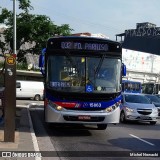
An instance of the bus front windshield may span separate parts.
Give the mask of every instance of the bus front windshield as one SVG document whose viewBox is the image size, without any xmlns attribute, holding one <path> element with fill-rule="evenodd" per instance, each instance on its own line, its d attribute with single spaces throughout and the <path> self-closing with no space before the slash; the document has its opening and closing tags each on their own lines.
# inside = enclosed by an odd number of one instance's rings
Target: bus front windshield
<svg viewBox="0 0 160 160">
<path fill-rule="evenodd" d="M 50 55 L 49 57 L 48 55 L 47 68 L 47 85 L 51 88 L 56 91 L 65 92 L 79 92 L 83 93 L 87 92 L 96 93 L 110 93 L 119 92 L 121 88 L 120 82 L 121 70 L 121 60 L 117 58 L 113 58 L 101 56 L 91 57 L 65 55 L 61 56 L 57 55 Z"/>
</svg>

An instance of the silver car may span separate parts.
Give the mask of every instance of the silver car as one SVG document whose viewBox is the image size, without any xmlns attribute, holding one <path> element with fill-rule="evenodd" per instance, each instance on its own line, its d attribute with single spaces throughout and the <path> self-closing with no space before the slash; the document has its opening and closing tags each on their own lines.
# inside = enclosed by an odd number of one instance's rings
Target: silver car
<svg viewBox="0 0 160 160">
<path fill-rule="evenodd" d="M 159 99 L 156 95 L 146 94 L 145 95 L 150 101 L 152 103 L 156 106 L 154 107 L 157 107 L 158 111 L 158 116 L 160 116 L 160 97 Z"/>
<path fill-rule="evenodd" d="M 122 102 L 122 106 L 120 116 L 120 121 L 123 122 L 128 121 L 126 120 L 139 121 L 146 122 L 150 122 L 150 124 L 156 124 L 158 115 L 158 111 L 154 104 L 151 103 L 143 94 L 123 93 L 122 95 L 123 97 Z"/>
</svg>

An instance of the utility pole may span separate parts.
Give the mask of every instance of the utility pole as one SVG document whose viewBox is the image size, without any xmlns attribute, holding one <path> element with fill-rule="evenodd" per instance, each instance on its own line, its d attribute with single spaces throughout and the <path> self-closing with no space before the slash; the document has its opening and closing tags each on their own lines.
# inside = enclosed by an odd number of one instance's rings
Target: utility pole
<svg viewBox="0 0 160 160">
<path fill-rule="evenodd" d="M 13 0 L 13 53 L 11 54 L 5 54 L 5 95 L 4 93 L 5 97 L 4 116 L 4 141 L 7 142 L 14 142 L 15 140 L 15 123 L 16 105 L 16 0 Z"/>
</svg>

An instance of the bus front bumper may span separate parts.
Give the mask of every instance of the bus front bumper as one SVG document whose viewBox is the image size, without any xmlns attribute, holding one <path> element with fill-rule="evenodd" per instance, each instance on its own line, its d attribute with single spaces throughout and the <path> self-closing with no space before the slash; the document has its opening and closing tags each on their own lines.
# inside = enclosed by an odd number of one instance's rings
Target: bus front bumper
<svg viewBox="0 0 160 160">
<path fill-rule="evenodd" d="M 46 106 L 45 107 L 45 122 L 50 123 L 68 123 L 91 124 L 107 124 L 112 123 L 114 124 L 119 123 L 120 115 L 120 108 L 118 107 L 113 111 L 108 113 L 104 110 L 98 111 L 90 111 L 68 110 L 69 109 L 62 111 L 58 111 L 49 105 L 48 105 Z"/>
</svg>

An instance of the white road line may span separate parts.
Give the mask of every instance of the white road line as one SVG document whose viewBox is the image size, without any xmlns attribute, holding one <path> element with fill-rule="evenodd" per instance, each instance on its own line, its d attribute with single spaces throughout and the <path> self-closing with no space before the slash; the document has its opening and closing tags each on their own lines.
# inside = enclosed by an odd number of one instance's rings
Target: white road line
<svg viewBox="0 0 160 160">
<path fill-rule="evenodd" d="M 132 134 L 128 134 L 131 136 L 137 139 L 146 143 L 150 145 L 155 146 L 155 144 L 149 142 L 138 137 Z"/>
<path fill-rule="evenodd" d="M 39 152 L 40 151 L 39 148 L 36 136 L 35 137 L 35 132 L 34 131 L 32 122 L 30 114 L 28 108 L 27 110 L 29 119 L 30 129 L 32 139 L 34 148 L 35 151 Z M 35 160 L 41 160 L 41 158 L 39 157 L 35 157 Z M 29 106 L 28 107 L 29 109 Z"/>
</svg>

